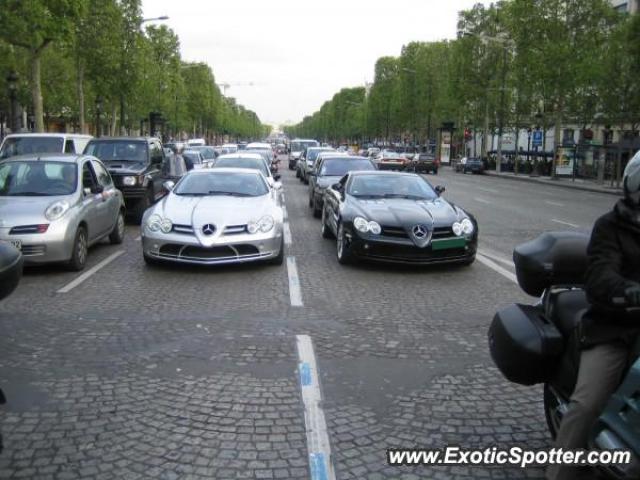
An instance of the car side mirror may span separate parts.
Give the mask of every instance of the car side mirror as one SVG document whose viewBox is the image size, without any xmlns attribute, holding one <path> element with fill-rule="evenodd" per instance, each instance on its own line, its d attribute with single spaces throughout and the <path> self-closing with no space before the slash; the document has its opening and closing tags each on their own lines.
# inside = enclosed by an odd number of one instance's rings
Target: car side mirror
<svg viewBox="0 0 640 480">
<path fill-rule="evenodd" d="M 91 194 L 99 194 L 103 193 L 104 189 L 105 188 L 101 185 L 95 185 L 89 189 Z"/>
<path fill-rule="evenodd" d="M 172 181 L 165 181 L 162 185 L 164 189 L 168 192 L 172 191 L 175 186 L 175 183 Z"/>
<path fill-rule="evenodd" d="M 279 181 L 277 181 L 273 183 L 273 188 L 277 190 L 281 190 L 282 188 L 282 183 L 279 182 Z M 278 177 L 279 179 L 279 176 Z"/>
<path fill-rule="evenodd" d="M 444 186 L 440 185 L 439 185 L 435 187 L 435 192 L 440 196 L 444 193 L 446 189 Z"/>
<path fill-rule="evenodd" d="M 276 173 L 273 175 L 274 181 L 278 182 L 281 178 L 281 174 L 277 173 Z"/>
<path fill-rule="evenodd" d="M 83 188 L 83 194 L 86 196 L 88 196 L 92 194 L 91 188 Z"/>
<path fill-rule="evenodd" d="M 338 183 L 334 183 L 336 184 L 332 184 L 331 187 L 332 189 L 338 192 L 342 192 L 342 184 Z"/>
<path fill-rule="evenodd" d="M 153 164 L 162 164 L 163 160 L 163 157 L 161 156 L 154 156 L 156 157 L 152 157 L 151 162 Z"/>
</svg>

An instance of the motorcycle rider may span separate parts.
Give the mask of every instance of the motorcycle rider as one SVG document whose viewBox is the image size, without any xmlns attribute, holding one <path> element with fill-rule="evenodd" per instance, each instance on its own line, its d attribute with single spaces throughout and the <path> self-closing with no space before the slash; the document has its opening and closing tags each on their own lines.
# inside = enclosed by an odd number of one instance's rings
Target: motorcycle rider
<svg viewBox="0 0 640 480">
<path fill-rule="evenodd" d="M 555 447 L 566 449 L 587 449 L 588 435 L 594 423 L 619 385 L 630 360 L 632 349 L 640 332 L 640 320 L 613 308 L 614 299 L 623 297 L 627 306 L 640 306 L 640 150 L 627 164 L 623 176 L 624 198 L 618 201 L 612 211 L 599 218 L 595 224 L 588 247 L 588 264 L 585 286 L 587 297 L 592 307 L 582 320 L 578 330 L 581 351 L 578 377 L 569 405 L 569 409 L 563 418 L 556 438 Z M 579 475 L 589 473 L 577 467 L 552 465 L 547 470 L 548 480 L 583 478 Z"/>
</svg>

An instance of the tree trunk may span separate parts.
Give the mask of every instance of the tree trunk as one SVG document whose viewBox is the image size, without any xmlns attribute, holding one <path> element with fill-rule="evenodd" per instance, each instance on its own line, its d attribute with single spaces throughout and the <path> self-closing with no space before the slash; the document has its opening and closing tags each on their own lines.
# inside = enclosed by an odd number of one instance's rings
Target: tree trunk
<svg viewBox="0 0 640 480">
<path fill-rule="evenodd" d="M 116 101 L 113 101 L 112 106 L 111 120 L 110 131 L 110 136 L 115 136 L 116 134 L 117 122 L 117 105 Z"/>
<path fill-rule="evenodd" d="M 82 61 L 78 58 L 77 71 L 77 85 L 78 107 L 78 118 L 80 129 L 80 133 L 85 134 L 87 133 L 86 129 L 85 120 L 85 110 L 84 87 L 84 65 Z"/>
<path fill-rule="evenodd" d="M 485 110 L 483 130 L 483 136 L 482 149 L 481 153 L 482 159 L 488 159 L 487 150 L 488 145 L 489 129 L 489 107 L 488 100 L 485 104 Z"/>
<path fill-rule="evenodd" d="M 552 165 L 551 178 L 556 178 L 556 172 L 558 149 L 561 144 L 562 120 L 562 102 L 563 101 L 559 100 L 556 102 L 556 106 L 554 114 L 554 148 Z"/>
<path fill-rule="evenodd" d="M 43 103 L 41 85 L 41 62 L 40 64 L 42 49 L 39 48 L 31 51 L 31 92 L 35 123 L 35 132 L 42 133 L 45 131 L 43 113 Z"/>
</svg>

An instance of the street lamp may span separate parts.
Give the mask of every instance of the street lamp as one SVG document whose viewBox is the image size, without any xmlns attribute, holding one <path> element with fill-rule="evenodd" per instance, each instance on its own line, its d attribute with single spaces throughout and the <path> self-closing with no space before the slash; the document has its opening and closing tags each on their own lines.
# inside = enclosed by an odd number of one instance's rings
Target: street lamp
<svg viewBox="0 0 640 480">
<path fill-rule="evenodd" d="M 164 21 L 169 19 L 169 16 L 164 15 L 162 16 L 150 18 L 146 18 L 141 20 L 141 24 L 144 23 L 154 21 Z"/>
<path fill-rule="evenodd" d="M 101 114 L 102 112 L 103 100 L 102 96 L 98 95 L 96 98 L 95 102 L 96 114 L 96 137 L 100 137 L 101 135 Z"/>
<path fill-rule="evenodd" d="M 10 105 L 10 122 L 9 126 L 12 133 L 16 132 L 18 128 L 17 115 L 18 117 L 17 92 L 17 85 L 19 78 L 15 71 L 11 71 L 8 75 L 6 79 L 9 91 Z"/>
</svg>

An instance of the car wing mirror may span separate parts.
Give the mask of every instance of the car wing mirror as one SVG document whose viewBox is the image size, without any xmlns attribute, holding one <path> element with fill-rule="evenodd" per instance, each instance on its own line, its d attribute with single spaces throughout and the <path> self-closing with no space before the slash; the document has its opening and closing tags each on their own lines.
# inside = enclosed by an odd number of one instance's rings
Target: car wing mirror
<svg viewBox="0 0 640 480">
<path fill-rule="evenodd" d="M 103 193 L 104 189 L 105 188 L 101 185 L 95 185 L 89 189 L 91 195 L 92 194 L 99 194 Z"/>
<path fill-rule="evenodd" d="M 280 181 L 275 181 L 273 185 L 273 188 L 277 190 L 281 190 L 282 188 L 282 183 L 278 182 Z M 278 177 L 279 179 L 279 176 Z"/>
<path fill-rule="evenodd" d="M 444 193 L 446 189 L 444 186 L 440 185 L 439 185 L 435 187 L 435 192 L 440 196 Z"/>
<path fill-rule="evenodd" d="M 276 173 L 273 175 L 274 181 L 278 182 L 281 178 L 281 174 L 277 173 Z"/>
<path fill-rule="evenodd" d="M 172 191 L 175 186 L 175 183 L 172 181 L 166 181 L 162 184 L 164 189 L 168 192 Z"/>
</svg>

